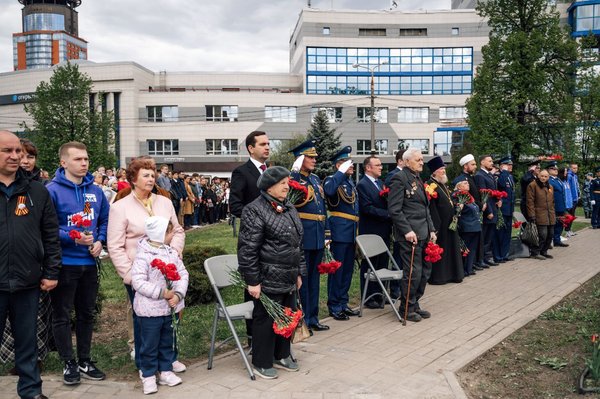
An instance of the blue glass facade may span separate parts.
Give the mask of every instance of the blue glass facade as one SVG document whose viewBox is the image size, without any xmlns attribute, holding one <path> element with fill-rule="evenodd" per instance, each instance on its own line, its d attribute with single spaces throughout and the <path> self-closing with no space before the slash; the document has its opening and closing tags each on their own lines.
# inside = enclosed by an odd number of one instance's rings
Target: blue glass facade
<svg viewBox="0 0 600 399">
<path fill-rule="evenodd" d="M 65 19 L 64 15 L 59 14 L 41 13 L 35 13 L 24 16 L 24 27 L 23 31 L 26 32 L 38 30 L 49 31 L 60 31 L 65 30 Z"/>
<path fill-rule="evenodd" d="M 591 31 L 593 34 L 600 35 L 600 0 L 586 0 L 573 2 L 568 9 L 569 19 L 569 23 L 571 26 L 573 31 L 571 36 L 576 37 L 588 35 Z"/>
<path fill-rule="evenodd" d="M 376 95 L 412 95 L 435 94 L 471 94 L 473 74 L 473 49 L 469 47 L 439 48 L 404 48 L 400 49 L 384 48 L 340 48 L 306 47 L 306 94 L 337 94 L 360 95 L 370 94 L 370 72 L 363 69 L 353 68 L 353 64 L 361 64 L 367 66 L 374 66 L 386 62 L 378 67 L 374 74 Z"/>
</svg>

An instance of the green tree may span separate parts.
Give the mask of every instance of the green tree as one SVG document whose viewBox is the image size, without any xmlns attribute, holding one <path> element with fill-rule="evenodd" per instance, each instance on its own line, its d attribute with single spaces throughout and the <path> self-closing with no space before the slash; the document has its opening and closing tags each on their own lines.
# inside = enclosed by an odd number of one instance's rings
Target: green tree
<svg viewBox="0 0 600 399">
<path fill-rule="evenodd" d="M 269 162 L 275 165 L 282 166 L 290 170 L 295 159 L 294 155 L 289 151 L 307 140 L 306 135 L 300 134 L 294 134 L 292 139 L 283 141 L 281 145 L 275 148 L 270 151 Z"/>
<path fill-rule="evenodd" d="M 333 164 L 330 159 L 341 149 L 341 134 L 336 134 L 336 129 L 329 126 L 329 121 L 326 112 L 321 110 L 315 116 L 308 131 L 308 138 L 314 140 L 317 153 L 317 161 L 315 170 L 313 171 L 321 180 L 333 172 Z"/>
<path fill-rule="evenodd" d="M 574 70 L 577 57 L 577 44 L 570 36 L 566 27 L 562 27 L 555 6 L 548 7 L 548 0 L 491 0 L 477 3 L 478 14 L 487 19 L 490 30 L 489 43 L 482 48 L 483 62 L 478 66 L 473 88 L 473 94 L 467 102 L 468 122 L 471 129 L 470 140 L 479 153 L 506 153 L 508 148 L 513 158 L 518 160 L 521 155 L 535 155 L 540 153 L 561 151 L 573 145 L 575 135 L 572 123 L 574 108 Z"/>
<path fill-rule="evenodd" d="M 36 89 L 36 98 L 34 102 L 25 106 L 25 111 L 33 118 L 33 125 L 22 124 L 26 133 L 38 147 L 38 162 L 40 167 L 52 171 L 58 166 L 58 150 L 62 144 L 71 141 L 78 141 L 83 143 L 87 146 L 91 169 L 101 165 L 114 165 L 116 159 L 114 151 L 114 133 L 115 129 L 113 112 L 104 110 L 104 103 L 100 103 L 97 109 L 90 106 L 89 94 L 93 84 L 92 79 L 87 75 L 80 72 L 77 64 L 68 63 L 56 68 L 49 82 L 41 82 Z M 99 99 L 103 97 L 100 92 Z"/>
</svg>

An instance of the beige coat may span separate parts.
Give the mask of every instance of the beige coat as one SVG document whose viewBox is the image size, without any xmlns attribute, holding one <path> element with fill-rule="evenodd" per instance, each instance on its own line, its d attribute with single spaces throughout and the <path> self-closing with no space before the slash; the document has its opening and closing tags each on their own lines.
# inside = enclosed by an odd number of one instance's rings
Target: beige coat
<svg viewBox="0 0 600 399">
<path fill-rule="evenodd" d="M 145 235 L 145 219 L 150 216 L 143 205 L 131 194 L 116 202 L 110 207 L 107 237 L 107 246 L 112 263 L 125 284 L 131 284 L 131 268 L 136 256 L 139 240 Z M 181 254 L 184 247 L 185 233 L 177 219 L 171 200 L 165 197 L 152 194 L 152 207 L 154 215 L 168 218 L 172 222 L 174 234 L 170 246 Z"/>
<path fill-rule="evenodd" d="M 540 181 L 536 179 L 529 184 L 527 188 L 526 198 L 527 206 L 527 212 L 529 216 L 535 215 L 536 225 L 554 225 L 556 221 L 554 201 L 554 194 L 552 186 L 547 182 L 543 186 Z"/>
</svg>

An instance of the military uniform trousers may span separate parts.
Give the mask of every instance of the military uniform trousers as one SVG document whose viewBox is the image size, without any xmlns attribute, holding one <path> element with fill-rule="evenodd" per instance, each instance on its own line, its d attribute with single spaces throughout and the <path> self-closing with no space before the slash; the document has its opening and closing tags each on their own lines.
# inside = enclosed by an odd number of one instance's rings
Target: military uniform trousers
<svg viewBox="0 0 600 399">
<path fill-rule="evenodd" d="M 330 247 L 334 258 L 342 263 L 341 267 L 334 273 L 328 275 L 328 308 L 330 313 L 337 313 L 342 311 L 348 306 L 349 298 L 348 292 L 350 288 L 352 280 L 354 265 L 355 247 L 355 243 L 332 242 Z"/>
<path fill-rule="evenodd" d="M 317 266 L 322 260 L 324 249 L 318 249 L 316 250 L 306 250 L 304 251 L 307 270 L 307 275 L 303 279 L 303 283 L 300 289 L 301 302 L 304 313 L 304 319 L 308 327 L 312 326 L 319 323 L 319 299 L 320 275 Z"/>
<path fill-rule="evenodd" d="M 512 216 L 508 215 L 502 215 L 504 222 L 505 226 L 500 229 L 496 229 L 495 234 L 495 242 L 493 246 L 493 257 L 495 261 L 507 260 L 509 256 L 512 231 Z"/>
</svg>

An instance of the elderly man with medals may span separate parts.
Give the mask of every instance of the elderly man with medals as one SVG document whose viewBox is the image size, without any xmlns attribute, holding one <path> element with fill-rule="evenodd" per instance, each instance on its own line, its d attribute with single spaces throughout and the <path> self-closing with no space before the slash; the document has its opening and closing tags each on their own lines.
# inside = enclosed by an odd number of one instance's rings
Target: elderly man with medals
<svg viewBox="0 0 600 399">
<path fill-rule="evenodd" d="M 308 140 L 290 151 L 297 157 L 292 166 L 291 178 L 307 188 L 308 194 L 304 201 L 295 204 L 304 229 L 303 244 L 307 269 L 307 274 L 300 289 L 300 296 L 306 324 L 311 331 L 323 331 L 328 330 L 329 326 L 320 323 L 318 318 L 319 306 L 320 275 L 317 266 L 322 261 L 326 237 L 330 235 L 327 226 L 327 214 L 324 193 L 319 177 L 311 173 L 315 168 L 317 155 L 313 140 Z"/>
<path fill-rule="evenodd" d="M 350 316 L 357 316 L 359 312 L 348 307 L 349 296 L 348 292 L 351 284 L 353 271 L 355 248 L 355 239 L 357 234 L 359 207 L 356 188 L 352 178 L 354 171 L 353 163 L 349 156 L 352 150 L 351 146 L 346 146 L 331 158 L 337 170 L 334 174 L 325 178 L 323 186 L 330 212 L 329 223 L 331 234 L 331 250 L 335 259 L 342 263 L 341 267 L 334 273 L 328 275 L 328 302 L 329 314 L 336 320 L 348 320 Z"/>
</svg>

